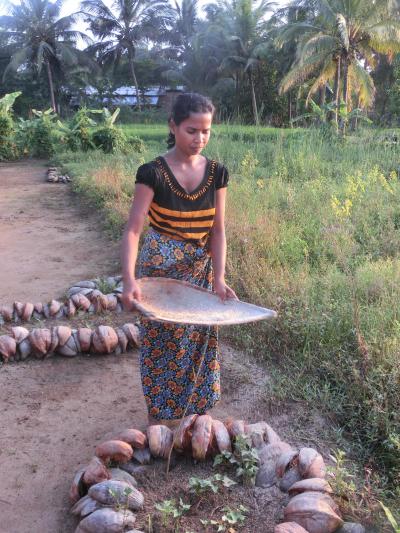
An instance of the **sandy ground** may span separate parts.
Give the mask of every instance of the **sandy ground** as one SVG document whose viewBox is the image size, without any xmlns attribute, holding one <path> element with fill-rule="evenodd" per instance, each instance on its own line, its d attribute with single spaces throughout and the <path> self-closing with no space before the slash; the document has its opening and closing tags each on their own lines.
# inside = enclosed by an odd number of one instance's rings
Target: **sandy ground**
<svg viewBox="0 0 400 533">
<path fill-rule="evenodd" d="M 117 272 L 119 261 L 117 244 L 106 239 L 99 231 L 100 219 L 91 208 L 83 209 L 75 205 L 76 201 L 68 185 L 45 182 L 46 167 L 42 161 L 29 161 L 10 164 L 0 164 L 0 303 L 11 303 L 15 301 L 45 301 L 58 296 L 75 281 Z"/>
<path fill-rule="evenodd" d="M 0 366 L 0 533 L 72 533 L 78 521 L 69 515 L 68 492 L 74 473 L 91 459 L 96 444 L 127 427 L 145 427 L 146 411 L 139 379 L 138 352 L 118 356 L 99 357 L 81 356 L 71 359 L 56 357 L 42 361 L 32 360 Z M 16 300 L 44 301 L 61 294 L 75 281 L 117 272 L 117 245 L 107 242 L 98 229 L 99 221 L 95 213 L 87 213 L 74 204 L 74 197 L 65 185 L 44 183 L 45 169 L 41 162 L 28 162 L 0 166 L 0 303 L 10 303 Z M 324 427 L 324 422 L 315 417 L 311 422 L 299 405 L 290 413 L 272 412 L 266 397 L 267 374 L 264 369 L 222 344 L 222 401 L 211 414 L 222 419 L 229 415 L 250 421 L 267 420 L 284 437 L 293 442 L 293 432 L 312 423 L 317 432 Z M 311 432 L 302 442 L 312 446 Z M 271 524 L 264 531 L 272 531 Z"/>
</svg>

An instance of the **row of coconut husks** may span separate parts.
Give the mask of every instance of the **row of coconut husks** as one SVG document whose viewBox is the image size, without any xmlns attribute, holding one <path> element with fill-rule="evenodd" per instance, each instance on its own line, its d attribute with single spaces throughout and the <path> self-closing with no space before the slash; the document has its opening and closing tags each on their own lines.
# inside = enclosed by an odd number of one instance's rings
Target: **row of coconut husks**
<svg viewBox="0 0 400 533">
<path fill-rule="evenodd" d="M 123 312 L 123 307 L 121 302 L 122 284 L 122 279 L 120 275 L 116 277 L 110 277 L 105 280 L 98 280 L 82 281 L 76 284 L 67 291 L 67 299 L 63 302 L 54 299 L 47 303 L 15 302 L 10 305 L 0 305 L 0 323 L 12 322 L 17 323 L 26 322 L 32 320 L 40 320 L 52 318 L 56 319 L 73 317 L 78 313 L 98 314 L 104 311 Z M 111 291 L 105 295 L 98 289 L 103 286 L 108 287 Z"/>
<path fill-rule="evenodd" d="M 134 323 L 127 323 L 120 327 L 115 328 L 104 325 L 97 326 L 95 329 L 85 328 L 72 329 L 67 326 L 57 326 L 50 328 L 35 328 L 30 331 L 22 326 L 11 327 L 10 335 L 0 335 L 0 356 L 4 362 L 25 360 L 29 355 L 39 359 L 47 358 L 56 353 L 64 356 L 73 357 L 80 353 L 103 354 L 114 354 L 119 355 L 139 346 L 139 329 Z"/>
<path fill-rule="evenodd" d="M 344 525 L 337 505 L 331 496 L 333 490 L 325 479 L 326 470 L 323 458 L 316 450 L 310 448 L 294 449 L 288 444 L 282 441 L 272 428 L 265 422 L 250 424 L 237 420 L 222 423 L 208 415 L 190 415 L 183 420 L 175 432 L 163 425 L 149 426 L 144 433 L 136 429 L 126 429 L 98 446 L 95 451 L 95 455 L 87 466 L 78 471 L 74 478 L 70 492 L 70 497 L 73 504 L 71 512 L 81 519 L 75 533 L 108 533 L 133 532 L 136 519 L 135 513 L 143 508 L 144 498 L 134 477 L 136 471 L 156 458 L 167 459 L 172 448 L 179 454 L 188 454 L 198 461 L 206 460 L 224 451 L 231 451 L 235 438 L 240 434 L 245 435 L 259 455 L 259 468 L 255 485 L 265 488 L 276 484 L 281 490 L 288 492 L 290 499 L 284 511 L 285 522 L 276 526 L 275 533 L 332 533 L 339 530 Z"/>
</svg>

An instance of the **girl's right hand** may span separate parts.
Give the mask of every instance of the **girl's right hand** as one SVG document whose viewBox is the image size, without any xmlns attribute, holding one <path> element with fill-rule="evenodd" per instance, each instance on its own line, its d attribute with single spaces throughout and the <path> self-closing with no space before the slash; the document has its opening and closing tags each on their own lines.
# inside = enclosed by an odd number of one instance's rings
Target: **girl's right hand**
<svg viewBox="0 0 400 533">
<path fill-rule="evenodd" d="M 135 279 L 127 283 L 124 283 L 122 296 L 122 300 L 123 306 L 125 311 L 131 311 L 135 306 L 135 301 L 141 302 L 141 290 L 139 285 Z"/>
</svg>

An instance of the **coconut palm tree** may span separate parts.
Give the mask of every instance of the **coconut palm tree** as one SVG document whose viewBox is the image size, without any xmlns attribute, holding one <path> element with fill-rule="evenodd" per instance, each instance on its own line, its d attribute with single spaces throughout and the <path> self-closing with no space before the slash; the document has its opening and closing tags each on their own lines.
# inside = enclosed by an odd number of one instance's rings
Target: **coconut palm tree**
<svg viewBox="0 0 400 533">
<path fill-rule="evenodd" d="M 52 109 L 56 112 L 56 105 L 54 83 L 54 73 L 61 75 L 64 66 L 71 66 L 79 64 L 85 57 L 83 53 L 76 48 L 76 42 L 78 38 L 88 40 L 87 36 L 81 32 L 71 29 L 72 24 L 76 21 L 77 14 L 59 18 L 63 0 L 57 0 L 53 3 L 48 0 L 21 0 L 21 4 L 15 5 L 10 2 L 6 3 L 10 15 L 0 16 L 0 35 L 6 38 L 13 51 L 11 58 L 3 74 L 3 81 L 10 70 L 16 70 L 27 65 L 33 67 L 39 75 L 42 69 L 46 67 Z"/>
<path fill-rule="evenodd" d="M 290 70 L 280 83 L 280 91 L 285 92 L 307 80 L 312 79 L 307 99 L 321 87 L 332 81 L 334 86 L 333 92 L 336 105 L 336 121 L 338 125 L 338 111 L 342 98 L 347 109 L 351 103 L 350 97 L 353 91 L 357 95 L 357 106 L 367 107 L 372 103 L 375 89 L 369 70 L 375 66 L 378 52 L 389 56 L 400 49 L 400 22 L 390 11 L 390 2 L 386 0 L 377 0 L 373 2 L 365 2 L 361 0 L 313 0 L 316 11 L 315 19 L 290 23 L 283 27 L 277 41 L 279 45 L 292 40 L 297 42 L 296 58 Z M 296 0 L 292 3 L 297 6 L 300 2 Z"/>
<path fill-rule="evenodd" d="M 254 122 L 257 124 L 259 120 L 254 81 L 254 71 L 262 60 L 266 59 L 272 44 L 267 33 L 268 28 L 267 13 L 272 11 L 276 4 L 268 0 L 217 0 L 217 2 L 207 7 L 214 21 L 208 31 L 222 33 L 225 38 L 225 56 L 220 65 L 220 72 L 230 73 L 236 77 L 236 83 L 243 76 L 247 77 L 249 83 Z"/>
<path fill-rule="evenodd" d="M 138 44 L 146 40 L 156 40 L 166 33 L 168 25 L 172 17 L 171 7 L 167 0 L 114 0 L 111 9 L 101 0 L 83 0 L 80 6 L 90 25 L 90 29 L 100 41 L 89 48 L 94 52 L 102 63 L 108 65 L 118 66 L 123 58 L 128 57 L 131 80 L 136 92 L 136 101 L 140 110 L 139 87 L 135 70 L 135 57 Z"/>
<path fill-rule="evenodd" d="M 197 32 L 199 24 L 198 13 L 198 0 L 181 0 L 179 3 L 177 0 L 173 0 L 173 14 L 174 18 L 172 27 L 169 38 L 171 45 L 175 47 L 180 57 L 181 57 L 190 52 L 192 48 L 191 45 L 192 40 Z"/>
<path fill-rule="evenodd" d="M 168 36 L 170 47 L 164 49 L 164 56 L 168 59 L 167 63 L 169 67 L 162 73 L 162 77 L 170 82 L 183 84 L 190 90 L 208 94 L 211 87 L 218 77 L 217 70 L 222 58 L 216 56 L 216 51 L 222 45 L 217 40 L 208 30 L 208 22 L 199 19 L 197 14 L 198 0 L 174 0 L 173 14 L 174 18 Z"/>
</svg>

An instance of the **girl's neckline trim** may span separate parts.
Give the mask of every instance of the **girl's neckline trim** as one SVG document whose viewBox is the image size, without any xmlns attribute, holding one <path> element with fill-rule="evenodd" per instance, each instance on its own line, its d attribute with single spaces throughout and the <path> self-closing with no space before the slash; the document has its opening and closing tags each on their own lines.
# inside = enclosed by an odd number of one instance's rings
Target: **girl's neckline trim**
<svg viewBox="0 0 400 533">
<path fill-rule="evenodd" d="M 158 156 L 155 160 L 160 169 L 165 180 L 171 189 L 178 197 L 190 200 L 195 200 L 206 192 L 213 181 L 216 162 L 207 158 L 206 159 L 206 164 L 203 178 L 198 186 L 190 193 L 185 190 L 176 178 L 166 160 L 163 156 Z"/>
</svg>

